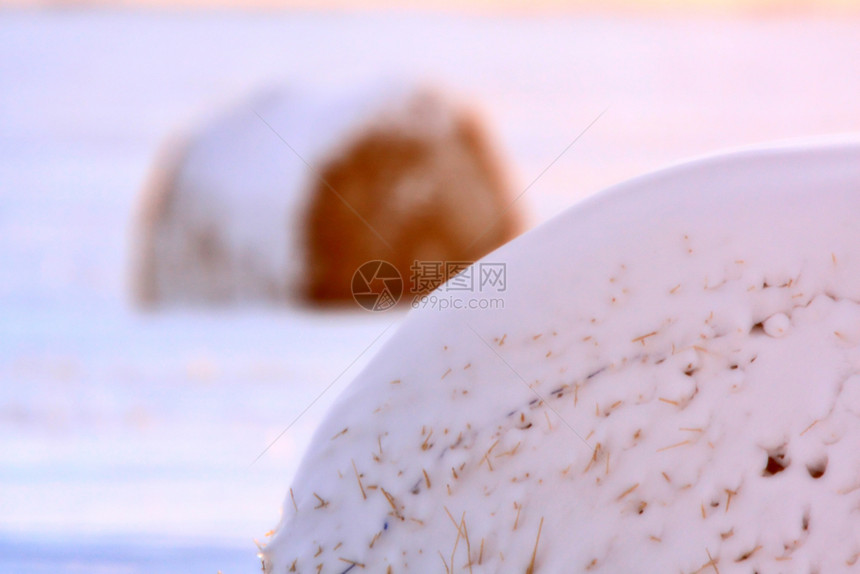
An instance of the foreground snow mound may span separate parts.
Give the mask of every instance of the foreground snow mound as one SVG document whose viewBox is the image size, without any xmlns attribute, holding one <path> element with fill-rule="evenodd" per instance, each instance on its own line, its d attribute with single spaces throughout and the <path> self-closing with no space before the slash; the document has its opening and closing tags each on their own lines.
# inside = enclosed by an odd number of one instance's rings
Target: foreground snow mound
<svg viewBox="0 0 860 574">
<path fill-rule="evenodd" d="M 285 502 L 282 523 L 262 555 L 268 572 L 778 572 L 829 573 L 853 570 L 860 554 L 860 254 L 860 143 L 745 152 L 696 162 L 634 180 L 595 197 L 486 257 L 508 265 L 503 311 L 417 311 L 342 396 L 318 432 Z"/>
<path fill-rule="evenodd" d="M 167 149 L 143 194 L 135 256 L 133 284 L 136 301 L 145 305 L 172 303 L 281 302 L 293 297 L 317 302 L 351 300 L 350 282 L 356 269 L 369 260 L 384 259 L 394 264 L 405 279 L 414 260 L 471 262 L 520 233 L 519 211 L 511 208 L 509 182 L 484 123 L 469 105 L 425 85 L 385 83 L 336 93 L 331 90 L 275 91 L 246 102 L 216 119 L 179 146 Z"/>
</svg>

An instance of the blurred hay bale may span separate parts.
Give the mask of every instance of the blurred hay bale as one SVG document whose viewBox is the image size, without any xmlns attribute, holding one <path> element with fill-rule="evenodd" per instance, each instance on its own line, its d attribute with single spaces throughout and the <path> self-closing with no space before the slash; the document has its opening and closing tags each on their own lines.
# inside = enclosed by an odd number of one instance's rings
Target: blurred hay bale
<svg viewBox="0 0 860 574">
<path fill-rule="evenodd" d="M 358 266 L 377 258 L 393 263 L 408 282 L 414 261 L 473 261 L 520 233 L 522 215 L 513 201 L 509 179 L 482 119 L 473 109 L 433 88 L 410 86 L 379 86 L 347 96 L 272 92 L 235 107 L 180 143 L 166 146 L 142 194 L 133 249 L 133 296 L 140 306 L 179 304 L 281 303 L 295 298 L 316 304 L 351 300 L 350 281 Z"/>
</svg>

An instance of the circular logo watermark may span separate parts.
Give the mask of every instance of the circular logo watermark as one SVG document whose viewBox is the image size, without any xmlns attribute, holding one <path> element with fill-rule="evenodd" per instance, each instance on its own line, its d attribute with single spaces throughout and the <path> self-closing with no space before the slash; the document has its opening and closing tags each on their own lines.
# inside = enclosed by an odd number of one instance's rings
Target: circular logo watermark
<svg viewBox="0 0 860 574">
<path fill-rule="evenodd" d="M 402 296 L 404 287 L 403 279 L 395 266 L 383 260 L 374 260 L 366 263 L 359 267 L 355 272 L 352 279 L 351 288 L 352 294 L 356 302 L 365 309 L 371 311 L 385 311 L 396 305 Z"/>
</svg>

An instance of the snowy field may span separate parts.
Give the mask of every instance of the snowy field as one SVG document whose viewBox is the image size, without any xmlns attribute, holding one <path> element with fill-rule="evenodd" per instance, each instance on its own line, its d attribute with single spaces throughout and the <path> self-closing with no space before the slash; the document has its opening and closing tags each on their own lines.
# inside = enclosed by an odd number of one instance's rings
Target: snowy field
<svg viewBox="0 0 860 574">
<path fill-rule="evenodd" d="M 162 141 L 178 127 L 187 126 L 226 103 L 273 82 L 306 82 L 333 86 L 377 76 L 429 76 L 483 101 L 510 159 L 537 223 L 605 186 L 690 155 L 774 139 L 860 131 L 860 63 L 856 20 L 567 17 L 520 19 L 414 14 L 54 12 L 0 11 L 0 461 L 0 572 L 250 572 L 259 567 L 254 543 L 277 523 L 279 510 L 304 446 L 330 403 L 394 329 L 403 313 L 314 313 L 300 309 L 138 314 L 129 308 L 125 286 L 129 228 L 138 191 Z"/>
</svg>

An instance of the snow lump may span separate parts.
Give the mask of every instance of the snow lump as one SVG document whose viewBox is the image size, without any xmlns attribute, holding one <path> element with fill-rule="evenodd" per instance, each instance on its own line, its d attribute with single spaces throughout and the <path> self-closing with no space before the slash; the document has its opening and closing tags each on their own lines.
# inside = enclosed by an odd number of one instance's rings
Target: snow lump
<svg viewBox="0 0 860 574">
<path fill-rule="evenodd" d="M 488 255 L 483 261 L 504 262 L 508 272 L 503 311 L 416 311 L 343 394 L 317 432 L 286 498 L 279 527 L 261 554 L 266 572 L 602 572 L 832 573 L 854 571 L 860 558 L 860 169 L 860 143 L 843 142 L 826 145 L 773 147 L 704 159 L 636 179 L 598 195 Z"/>
</svg>

